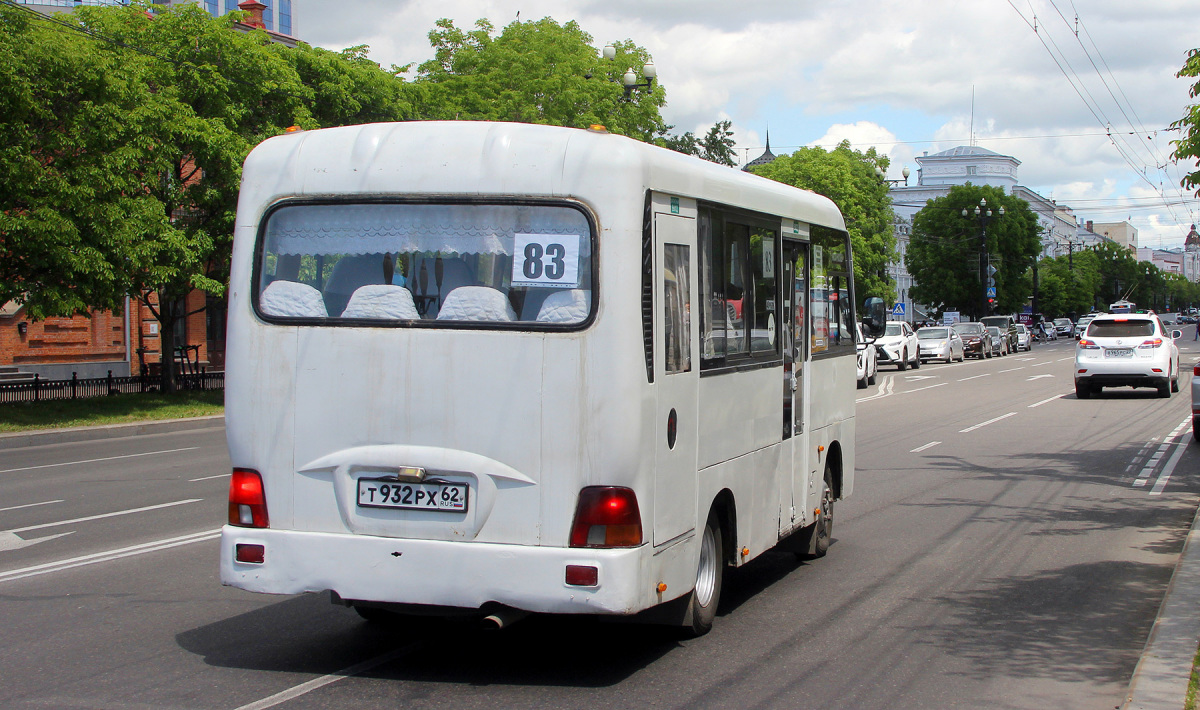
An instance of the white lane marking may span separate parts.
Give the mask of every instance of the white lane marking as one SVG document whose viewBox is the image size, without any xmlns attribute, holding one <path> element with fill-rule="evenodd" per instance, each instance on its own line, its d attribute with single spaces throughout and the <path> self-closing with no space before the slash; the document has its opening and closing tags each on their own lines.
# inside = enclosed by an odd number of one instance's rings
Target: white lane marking
<svg viewBox="0 0 1200 710">
<path fill-rule="evenodd" d="M 57 534 L 31 540 L 26 540 L 18 536 L 14 533 L 4 532 L 0 532 L 0 552 L 20 549 L 68 535 L 74 534 L 74 530 L 69 532 Z"/>
<path fill-rule="evenodd" d="M 169 548 L 219 538 L 221 529 L 217 529 L 178 537 L 154 541 L 108 551 L 8 571 L 0 573 L 0 583 L 118 559 Z"/>
<path fill-rule="evenodd" d="M 967 428 L 959 431 L 959 433 L 967 433 L 986 426 L 997 422 L 1017 414 L 1016 412 L 1011 412 L 1006 414 Z"/>
<path fill-rule="evenodd" d="M 1053 374 L 1045 373 L 1046 374 L 1035 375 L 1028 378 L 1027 377 L 1027 381 L 1031 381 L 1044 378 L 1053 378 L 1054 376 Z"/>
<path fill-rule="evenodd" d="M 232 473 L 225 473 L 225 474 L 189 479 L 189 482 L 196 482 L 214 479 L 219 478 L 230 477 Z"/>
<path fill-rule="evenodd" d="M 1036 363 L 1031 367 L 1037 367 L 1039 366 L 1053 364 L 1052 361 L 1043 361 L 1045 362 Z"/>
<path fill-rule="evenodd" d="M 1069 357 L 1067 358 L 1062 358 L 1055 361 L 1059 362 L 1072 361 L 1076 359 L 1073 357 Z"/>
<path fill-rule="evenodd" d="M 904 377 L 906 381 L 918 381 L 928 379 L 933 379 L 938 376 L 932 375 L 908 375 Z"/>
<path fill-rule="evenodd" d="M 924 451 L 942 443 L 943 442 L 937 441 L 933 441 L 914 449 L 909 452 L 912 453 L 916 453 Z"/>
<path fill-rule="evenodd" d="M 10 469 L 0 470 L 0 473 L 5 473 L 16 472 L 71 465 L 90 463 L 153 455 L 171 453 L 198 449 L 201 447 L 186 447 L 177 449 L 146 452 L 85 460 L 42 465 Z"/>
<path fill-rule="evenodd" d="M 254 702 L 241 706 L 235 710 L 265 710 L 273 707 L 347 677 L 354 676 L 389 662 L 412 651 L 417 647 L 418 643 L 414 642 L 397 649 L 330 674 L 314 679 Z"/>
<path fill-rule="evenodd" d="M 984 373 L 986 374 L 977 375 L 970 377 L 957 380 L 958 382 L 962 382 L 978 378 L 990 376 L 992 373 Z"/>
<path fill-rule="evenodd" d="M 1149 494 L 1153 496 L 1161 495 L 1170 479 L 1172 474 L 1188 445 L 1187 439 L 1183 438 L 1176 444 L 1176 448 L 1174 453 L 1161 472 Z"/>
<path fill-rule="evenodd" d="M 929 389 L 947 385 L 949 383 L 940 383 L 936 384 L 901 392 L 899 394 L 911 393 Z"/>
<path fill-rule="evenodd" d="M 1015 371 L 1019 370 L 1024 369 L 1024 366 L 1020 367 L 1003 370 L 1001 370 L 1000 373 L 1003 373 Z"/>
<path fill-rule="evenodd" d="M 885 397 L 890 395 L 894 386 L 894 375 L 883 376 L 882 381 L 879 386 L 879 390 L 876 394 L 859 399 L 856 399 L 856 403 L 874 400 Z"/>
<path fill-rule="evenodd" d="M 5 532 L 18 533 L 33 530 L 77 523 L 131 514 L 197 502 L 204 499 L 187 499 L 178 501 L 131 509 L 55 522 L 34 525 L 6 530 Z"/>
<path fill-rule="evenodd" d="M 36 503 L 0 508 L 0 512 L 33 507 L 44 505 L 65 502 L 61 499 L 48 501 Z"/>
<path fill-rule="evenodd" d="M 1163 442 L 1147 461 L 1144 465 L 1138 476 L 1131 484 L 1134 487 L 1143 487 L 1148 484 L 1150 478 L 1158 464 L 1172 444 L 1174 440 L 1185 428 L 1189 424 L 1189 419 L 1186 419 L 1163 438 Z M 1151 442 L 1157 440 L 1156 436 Z"/>
<path fill-rule="evenodd" d="M 1027 408 L 1035 408 L 1047 403 L 1054 401 L 1063 397 L 1071 393 L 1064 393 L 1035 403 L 1027 406 Z"/>
</svg>

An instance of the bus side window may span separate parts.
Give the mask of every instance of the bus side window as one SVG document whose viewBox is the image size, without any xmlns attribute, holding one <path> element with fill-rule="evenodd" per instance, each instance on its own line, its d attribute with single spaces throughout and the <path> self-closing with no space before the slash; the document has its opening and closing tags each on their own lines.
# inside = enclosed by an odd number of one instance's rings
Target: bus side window
<svg viewBox="0 0 1200 710">
<path fill-rule="evenodd" d="M 690 320 L 691 314 L 690 289 L 689 279 L 690 261 L 689 246 L 665 243 L 663 281 L 665 373 L 690 372 L 691 364 Z"/>
</svg>

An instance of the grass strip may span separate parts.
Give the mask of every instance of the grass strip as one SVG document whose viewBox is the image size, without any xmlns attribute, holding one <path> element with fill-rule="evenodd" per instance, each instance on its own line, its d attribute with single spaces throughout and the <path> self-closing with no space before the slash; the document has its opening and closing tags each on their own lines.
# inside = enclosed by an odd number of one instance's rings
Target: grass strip
<svg viewBox="0 0 1200 710">
<path fill-rule="evenodd" d="M 223 414 L 224 390 L 205 390 L 201 391 L 183 391 L 172 394 L 150 393 L 135 393 L 71 400 L 56 400 L 0 404 L 0 433 L 22 432 L 31 430 L 105 425 L 183 418 Z"/>
</svg>

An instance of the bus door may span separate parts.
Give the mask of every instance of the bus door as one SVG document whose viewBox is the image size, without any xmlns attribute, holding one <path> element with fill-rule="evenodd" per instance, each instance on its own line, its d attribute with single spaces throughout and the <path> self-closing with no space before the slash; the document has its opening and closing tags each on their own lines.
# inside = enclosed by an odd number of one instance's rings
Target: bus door
<svg viewBox="0 0 1200 710">
<path fill-rule="evenodd" d="M 782 485 L 788 489 L 781 494 L 781 531 L 790 530 L 802 514 L 796 507 L 805 496 L 807 459 L 808 455 L 805 402 L 805 365 L 808 353 L 808 245 L 800 241 L 783 240 L 782 264 L 784 373 L 783 402 L 783 437 L 786 443 L 790 439 L 792 454 L 791 465 L 792 475 L 783 477 Z"/>
<path fill-rule="evenodd" d="M 661 545 L 696 528 L 699 358 L 696 350 L 699 332 L 699 317 L 693 317 L 696 302 L 696 253 L 697 216 L 695 201 L 655 195 L 654 223 L 653 308 L 653 388 L 656 394 L 655 459 L 653 521 L 653 545 Z"/>
</svg>

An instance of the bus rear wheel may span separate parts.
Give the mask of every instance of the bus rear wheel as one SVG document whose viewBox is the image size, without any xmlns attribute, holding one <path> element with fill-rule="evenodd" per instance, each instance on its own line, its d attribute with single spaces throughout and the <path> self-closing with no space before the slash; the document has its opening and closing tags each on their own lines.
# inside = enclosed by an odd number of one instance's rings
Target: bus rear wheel
<svg viewBox="0 0 1200 710">
<path fill-rule="evenodd" d="M 696 586 L 691 594 L 685 628 L 686 633 L 693 637 L 699 637 L 709 632 L 714 622 L 721 594 L 725 564 L 722 532 L 715 510 L 709 516 L 702 535 L 696 582 Z"/>
</svg>

